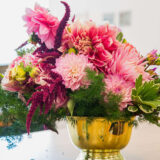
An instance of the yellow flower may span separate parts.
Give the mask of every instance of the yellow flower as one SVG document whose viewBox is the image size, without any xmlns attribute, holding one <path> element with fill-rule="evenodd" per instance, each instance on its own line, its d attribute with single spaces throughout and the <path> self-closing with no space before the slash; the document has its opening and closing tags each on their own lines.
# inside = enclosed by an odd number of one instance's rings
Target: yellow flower
<svg viewBox="0 0 160 160">
<path fill-rule="evenodd" d="M 26 73 L 23 68 L 19 65 L 19 66 L 14 67 L 11 71 L 11 78 L 18 81 L 22 81 L 26 80 Z"/>
<path fill-rule="evenodd" d="M 36 67 L 32 68 L 32 69 L 29 73 L 29 74 L 31 78 L 35 78 L 39 73 L 39 69 Z"/>
</svg>

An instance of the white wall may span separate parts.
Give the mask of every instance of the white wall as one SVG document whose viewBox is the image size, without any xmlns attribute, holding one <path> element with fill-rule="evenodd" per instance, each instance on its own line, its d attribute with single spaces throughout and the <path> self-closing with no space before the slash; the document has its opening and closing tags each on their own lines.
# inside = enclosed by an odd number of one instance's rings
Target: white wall
<svg viewBox="0 0 160 160">
<path fill-rule="evenodd" d="M 160 4 L 160 0 L 121 0 L 122 2 L 122 7 L 119 9 L 121 10 L 130 8 L 132 12 L 132 24 L 130 27 L 122 28 L 125 34 L 129 41 L 130 41 L 141 51 L 145 54 L 154 48 L 157 48 L 160 52 L 160 10 L 159 8 Z"/>
<path fill-rule="evenodd" d="M 127 39 L 132 43 L 144 54 L 150 51 L 151 49 L 156 48 L 160 50 L 160 10 L 159 8 L 160 4 L 160 0 L 66 0 L 71 6 L 72 16 L 75 14 L 82 19 L 92 19 L 98 23 L 98 24 L 102 23 L 102 13 L 115 13 L 115 24 L 118 25 L 118 16 L 121 11 L 132 11 L 132 25 L 127 27 L 122 27 L 122 31 L 123 31 Z M 35 2 L 37 2 L 46 7 L 50 6 L 52 13 L 56 16 L 62 17 L 64 13 L 64 8 L 62 4 L 60 4 L 60 0 L 16 0 L 12 1 L 6 0 L 0 2 L 0 17 L 1 21 L 0 30 L 0 64 L 9 63 L 16 57 L 14 50 L 17 46 L 27 39 L 28 37 L 25 31 L 26 29 L 23 27 L 24 23 L 21 18 L 25 11 L 25 7 L 33 7 Z"/>
<path fill-rule="evenodd" d="M 121 27 L 121 28 L 125 35 L 128 41 L 134 44 L 141 53 L 145 55 L 147 53 L 151 50 L 155 48 L 159 49 L 160 51 L 160 10 L 159 8 L 160 4 L 160 0 L 66 0 L 70 5 L 71 6 L 72 14 L 73 16 L 74 13 L 83 19 L 89 19 L 91 18 L 98 23 L 98 24 L 102 22 L 102 14 L 105 13 L 115 13 L 115 24 L 118 25 L 119 15 L 120 12 L 129 11 L 132 13 L 131 26 L 123 27 Z M 50 5 L 51 9 L 55 15 L 59 14 L 59 18 L 63 16 L 64 10 L 63 6 L 59 3 L 57 3 L 61 0 L 50 0 Z"/>
<path fill-rule="evenodd" d="M 16 56 L 16 54 L 14 50 L 25 41 L 28 39 L 28 36 L 26 32 L 26 28 L 24 26 L 25 22 L 22 19 L 22 17 L 25 13 L 25 8 L 33 8 L 35 3 L 36 2 L 42 5 L 43 6 L 48 7 L 49 1 L 49 0 L 5 0 L 4 1 L 0 0 L 0 65 L 7 64 L 9 64 Z"/>
</svg>

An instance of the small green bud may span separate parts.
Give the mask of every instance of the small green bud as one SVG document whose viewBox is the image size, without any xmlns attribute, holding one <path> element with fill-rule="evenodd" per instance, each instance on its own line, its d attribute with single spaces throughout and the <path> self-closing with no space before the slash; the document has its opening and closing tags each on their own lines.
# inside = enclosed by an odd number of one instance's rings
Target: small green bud
<svg viewBox="0 0 160 160">
<path fill-rule="evenodd" d="M 67 106 L 72 117 L 74 109 L 75 105 L 75 102 L 71 99 L 67 102 Z"/>
<path fill-rule="evenodd" d="M 75 53 L 76 55 L 76 49 L 75 48 L 71 48 L 69 49 L 68 49 L 67 53 Z"/>
</svg>

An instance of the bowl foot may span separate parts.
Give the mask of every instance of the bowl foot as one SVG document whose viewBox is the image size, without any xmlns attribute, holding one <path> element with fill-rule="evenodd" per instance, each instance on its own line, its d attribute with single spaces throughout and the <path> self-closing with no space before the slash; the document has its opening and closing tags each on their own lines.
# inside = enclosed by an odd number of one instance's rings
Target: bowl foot
<svg viewBox="0 0 160 160">
<path fill-rule="evenodd" d="M 120 151 L 114 150 L 83 150 L 79 155 L 76 160 L 124 160 L 123 156 L 120 154 Z"/>
</svg>

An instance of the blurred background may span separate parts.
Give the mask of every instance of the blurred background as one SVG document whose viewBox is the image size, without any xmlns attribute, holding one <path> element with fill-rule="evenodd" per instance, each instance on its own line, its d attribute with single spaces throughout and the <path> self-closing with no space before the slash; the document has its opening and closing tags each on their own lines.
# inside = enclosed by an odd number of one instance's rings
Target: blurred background
<svg viewBox="0 0 160 160">
<path fill-rule="evenodd" d="M 80 19 L 83 21 L 91 19 L 98 24 L 102 24 L 108 22 L 117 26 L 120 27 L 126 38 L 132 44 L 144 55 L 153 49 L 158 49 L 160 52 L 160 0 L 63 0 L 70 4 L 72 13 L 72 16 L 76 15 L 76 19 Z M 45 7 L 49 8 L 53 15 L 63 18 L 62 17 L 64 13 L 64 8 L 60 1 L 61 0 L 16 0 L 12 1 L 6 0 L 0 3 L 0 21 L 1 19 L 0 32 L 0 72 L 4 72 L 7 66 L 16 56 L 15 48 L 16 48 L 28 38 L 22 17 L 24 15 L 26 7 L 33 8 L 35 3 L 36 2 Z M 50 131 L 46 131 L 34 133 L 29 137 L 25 135 L 23 140 L 15 149 L 9 150 L 6 149 L 6 142 L 0 140 L 0 160 L 11 160 L 9 159 L 23 160 L 74 160 L 78 153 L 78 151 L 72 145 L 69 139 L 65 123 L 58 124 L 60 131 L 60 135 L 58 136 Z M 160 129 L 155 126 L 150 126 L 149 124 L 145 124 L 134 130 L 131 141 L 127 148 L 123 152 L 127 160 L 160 160 Z"/>
<path fill-rule="evenodd" d="M 102 24 L 107 22 L 107 21 L 120 27 L 126 38 L 130 42 L 137 47 L 137 48 L 142 54 L 146 54 L 151 50 L 155 48 L 160 49 L 160 9 L 159 11 L 160 1 L 158 0 L 111 0 L 65 0 L 71 5 L 72 17 L 75 13 L 77 19 L 86 20 L 91 19 L 98 24 Z M 24 15 L 26 7 L 34 7 L 35 1 L 41 5 L 50 9 L 53 15 L 57 16 L 61 19 L 64 13 L 64 8 L 60 2 L 60 0 L 16 0 L 12 1 L 6 0 L 1 2 L 0 9 L 0 17 L 1 21 L 0 30 L 0 41 L 1 53 L 0 64 L 8 64 L 16 55 L 14 51 L 15 48 L 28 38 L 28 36 L 26 32 L 26 28 L 23 27 L 24 23 L 22 19 L 22 15 Z"/>
</svg>

